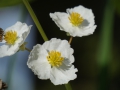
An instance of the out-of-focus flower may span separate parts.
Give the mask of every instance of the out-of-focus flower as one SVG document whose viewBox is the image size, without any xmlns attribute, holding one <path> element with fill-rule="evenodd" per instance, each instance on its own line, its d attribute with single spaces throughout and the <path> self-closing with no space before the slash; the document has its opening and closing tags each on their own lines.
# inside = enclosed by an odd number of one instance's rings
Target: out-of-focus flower
<svg viewBox="0 0 120 90">
<path fill-rule="evenodd" d="M 52 19 L 57 25 L 60 29 L 61 30 L 66 32 L 70 34 L 71 36 L 76 37 L 76 36 L 79 37 L 86 36 L 92 34 L 93 34 L 94 30 L 96 29 L 96 25 L 93 24 L 95 24 L 94 20 L 94 16 L 91 9 L 88 9 L 80 5 L 73 8 L 69 9 L 66 10 L 67 13 L 61 12 L 50 13 L 50 16 Z"/>
<path fill-rule="evenodd" d="M 7 28 L 4 32 L 3 37 L 0 37 L 4 39 L 0 42 L 1 43 L 3 44 L 0 46 L 0 57 L 2 57 L 9 56 L 14 54 L 18 51 L 20 47 L 24 42 L 30 31 L 32 25 L 29 26 L 25 23 L 18 22 L 16 23 L 10 27 Z"/>
<path fill-rule="evenodd" d="M 31 52 L 29 56 L 28 62 L 27 63 L 28 67 L 32 69 L 33 72 L 37 75 L 38 75 L 39 80 L 40 79 L 50 79 L 53 84 L 56 85 L 63 84 L 67 84 L 70 80 L 74 80 L 77 76 L 75 73 L 77 72 L 77 70 L 72 64 L 74 61 L 73 50 L 70 46 L 67 40 L 62 40 L 54 38 L 52 39 L 50 41 L 46 41 L 43 45 L 38 44 L 35 46 L 34 47 Z"/>
</svg>

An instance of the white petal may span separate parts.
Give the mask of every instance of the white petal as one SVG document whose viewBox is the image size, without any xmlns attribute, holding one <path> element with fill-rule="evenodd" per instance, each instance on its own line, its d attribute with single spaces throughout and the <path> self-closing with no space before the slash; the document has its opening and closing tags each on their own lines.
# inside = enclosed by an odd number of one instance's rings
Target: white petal
<svg viewBox="0 0 120 90">
<path fill-rule="evenodd" d="M 71 66 L 71 65 L 74 61 L 74 56 L 72 54 L 69 58 L 65 58 L 63 61 L 63 63 L 67 66 Z"/>
<path fill-rule="evenodd" d="M 37 75 L 38 75 L 38 78 L 43 79 L 49 79 L 50 75 L 51 66 L 50 65 L 48 62 L 46 57 L 47 53 L 48 52 L 46 52 L 42 49 L 40 48 L 42 48 L 41 45 L 37 44 L 36 47 L 35 45 L 31 52 L 29 56 L 28 62 L 27 63 L 28 67 L 32 69 L 33 72 Z M 41 53 L 42 52 L 44 53 Z"/>
<path fill-rule="evenodd" d="M 68 62 L 66 63 L 68 65 L 72 64 L 74 62 L 74 57 L 72 59 L 71 57 L 73 53 L 73 49 L 72 48 L 70 48 L 70 45 L 67 40 L 60 40 L 60 39 L 52 38 L 50 41 L 47 41 L 43 44 L 43 46 L 46 50 L 51 51 L 51 50 L 55 50 L 61 52 L 61 56 L 65 58 L 65 62 Z M 69 63 L 68 63 L 69 62 Z"/>
<path fill-rule="evenodd" d="M 66 84 L 71 80 L 73 80 L 78 76 L 75 74 L 77 71 L 76 67 L 75 69 L 74 66 L 70 66 L 68 67 L 64 65 L 63 67 L 59 68 L 57 68 L 53 67 L 51 71 L 51 75 L 50 79 L 53 84 L 56 85 L 62 84 Z"/>
<path fill-rule="evenodd" d="M 35 75 L 37 75 L 39 79 L 49 79 L 50 77 L 51 66 L 47 63 L 46 62 L 42 62 L 42 63 L 38 61 L 40 60 L 33 60 L 35 61 L 32 61 L 28 64 L 26 64 L 30 67 L 28 68 L 31 68 Z"/>
<path fill-rule="evenodd" d="M 66 12 L 70 14 L 70 13 L 75 12 L 79 13 L 84 19 L 88 19 L 90 17 L 93 19 L 94 17 L 94 16 L 91 9 L 86 8 L 81 5 L 77 6 L 76 7 L 67 9 Z M 93 18 L 92 18 L 92 17 L 93 17 Z"/>
<path fill-rule="evenodd" d="M 57 50 L 61 51 L 61 49 L 64 50 L 66 46 L 67 47 L 71 47 L 70 46 L 67 40 L 54 39 L 51 39 L 50 42 L 51 42 L 50 45 L 51 46 L 50 49 L 53 50 Z"/>
<path fill-rule="evenodd" d="M 95 25 L 91 27 L 86 29 L 85 28 L 81 29 L 76 29 L 76 32 L 72 33 L 68 33 L 73 36 L 77 36 L 82 37 L 83 36 L 87 36 L 91 34 L 93 34 L 93 33 L 95 30 L 97 26 Z"/>
<path fill-rule="evenodd" d="M 20 42 L 22 42 L 23 39 L 21 38 L 19 38 L 14 45 L 4 45 L 0 46 L 0 57 L 10 56 L 14 54 L 19 50 L 19 46 Z"/>
<path fill-rule="evenodd" d="M 52 38 L 51 40 L 46 42 L 43 44 L 44 48 L 50 51 L 53 50 L 57 50 L 57 47 L 58 49 L 60 42 L 61 44 L 61 40 L 60 39 Z"/>
<path fill-rule="evenodd" d="M 19 22 L 17 22 L 13 25 L 9 27 L 4 31 L 6 32 L 12 30 L 12 31 L 16 31 L 17 32 L 19 37 L 21 37 L 24 32 L 29 32 L 29 30 L 30 30 L 32 25 L 29 26 L 28 27 L 26 23 L 22 23 L 18 21 Z"/>
<path fill-rule="evenodd" d="M 60 29 L 60 30 L 68 32 L 70 31 L 71 24 L 68 18 L 69 16 L 69 14 L 65 13 L 56 12 L 54 13 L 50 13 L 50 16 L 52 19 L 57 25 Z"/>
<path fill-rule="evenodd" d="M 28 30 L 23 33 L 21 33 L 21 38 L 23 38 L 23 39 L 21 43 L 21 46 L 23 44 L 30 32 L 32 25 L 29 26 L 25 29 Z M 19 32 L 19 34 L 20 34 L 20 33 Z"/>
<path fill-rule="evenodd" d="M 73 54 L 73 50 L 74 49 L 70 48 L 70 45 L 67 40 L 62 40 L 61 43 L 60 43 L 58 48 L 57 51 L 61 52 L 63 57 L 69 58 L 69 56 Z"/>
<path fill-rule="evenodd" d="M 38 44 L 36 45 L 35 45 L 30 53 L 29 58 L 27 63 L 29 64 L 31 61 L 36 60 L 38 59 L 39 53 L 39 49 L 41 46 L 42 45 Z"/>
<path fill-rule="evenodd" d="M 74 50 L 70 47 L 70 45 L 67 40 L 60 40 L 62 41 L 57 44 L 58 48 L 55 50 L 61 52 L 61 56 L 65 58 L 64 62 L 67 62 L 66 65 L 69 65 L 73 63 L 74 62 L 74 58 L 72 54 L 73 54 Z M 52 45 L 50 46 L 52 46 L 56 45 L 54 44 Z M 53 49 L 54 49 L 54 48 L 53 47 Z"/>
</svg>

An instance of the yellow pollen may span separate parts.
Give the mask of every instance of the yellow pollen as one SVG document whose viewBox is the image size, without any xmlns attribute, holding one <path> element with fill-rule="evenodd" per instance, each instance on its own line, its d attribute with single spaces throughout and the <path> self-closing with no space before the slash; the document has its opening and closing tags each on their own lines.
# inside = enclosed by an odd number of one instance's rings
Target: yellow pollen
<svg viewBox="0 0 120 90">
<path fill-rule="evenodd" d="M 83 19 L 79 13 L 73 12 L 72 12 L 69 17 L 68 17 L 73 26 L 79 26 L 83 21 Z"/>
<path fill-rule="evenodd" d="M 17 39 L 17 32 L 15 31 L 11 31 L 13 30 L 6 32 L 4 36 L 4 40 L 5 40 L 7 44 L 13 45 Z"/>
<path fill-rule="evenodd" d="M 52 67 L 54 66 L 59 67 L 61 64 L 62 66 L 62 62 L 64 59 L 65 58 L 61 57 L 61 53 L 56 51 L 50 51 L 48 54 L 47 58 Z"/>
</svg>

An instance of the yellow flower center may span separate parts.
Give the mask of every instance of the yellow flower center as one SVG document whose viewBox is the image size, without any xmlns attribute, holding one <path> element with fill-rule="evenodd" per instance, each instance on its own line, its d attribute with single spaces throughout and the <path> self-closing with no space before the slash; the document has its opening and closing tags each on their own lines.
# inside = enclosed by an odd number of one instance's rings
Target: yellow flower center
<svg viewBox="0 0 120 90">
<path fill-rule="evenodd" d="M 83 21 L 83 19 L 79 13 L 73 12 L 72 12 L 69 17 L 68 17 L 73 26 L 79 26 Z"/>
<path fill-rule="evenodd" d="M 55 66 L 60 67 L 58 66 L 62 65 L 62 61 L 65 59 L 62 57 L 61 58 L 61 53 L 56 51 L 50 51 L 48 54 L 47 58 L 52 67 Z"/>
<path fill-rule="evenodd" d="M 13 30 L 6 32 L 4 36 L 4 40 L 5 40 L 7 44 L 13 45 L 17 39 L 17 32 L 15 31 L 11 31 Z"/>
</svg>

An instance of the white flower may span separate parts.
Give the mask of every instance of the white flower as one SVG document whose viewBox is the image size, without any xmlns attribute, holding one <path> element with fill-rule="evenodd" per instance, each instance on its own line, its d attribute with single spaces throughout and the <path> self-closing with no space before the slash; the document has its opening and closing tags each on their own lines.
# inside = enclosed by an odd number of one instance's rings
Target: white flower
<svg viewBox="0 0 120 90">
<path fill-rule="evenodd" d="M 3 57 L 12 55 L 16 53 L 19 49 L 19 48 L 24 42 L 30 31 L 32 25 L 28 26 L 27 25 L 26 23 L 16 22 L 18 23 L 16 23 L 10 27 L 9 27 L 4 31 L 3 40 L 4 41 L 0 42 L 2 45 L 0 47 L 0 57 Z"/>
<path fill-rule="evenodd" d="M 68 33 L 72 36 L 75 37 L 75 36 L 79 37 L 86 36 L 92 34 L 93 34 L 94 30 L 96 29 L 96 25 L 93 24 L 95 24 L 94 20 L 94 16 L 91 9 L 88 9 L 80 5 L 79 6 L 69 9 L 66 10 L 67 13 L 61 12 L 50 13 L 50 16 L 52 19 L 57 25 L 60 29 L 60 30 L 64 31 Z"/>
<path fill-rule="evenodd" d="M 75 73 L 77 72 L 77 69 L 71 64 L 74 62 L 74 58 L 72 54 L 73 54 L 73 50 L 70 46 L 68 42 L 69 41 L 63 40 L 61 40 L 59 39 L 54 38 L 49 41 L 47 41 L 42 45 L 38 44 L 35 46 L 34 47 L 29 56 L 29 58 L 27 64 L 29 68 L 31 68 L 34 73 L 34 74 L 38 75 L 38 78 L 41 79 L 50 79 L 53 84 L 56 85 L 63 84 L 67 84 L 70 80 L 74 80 L 77 77 Z"/>
</svg>

